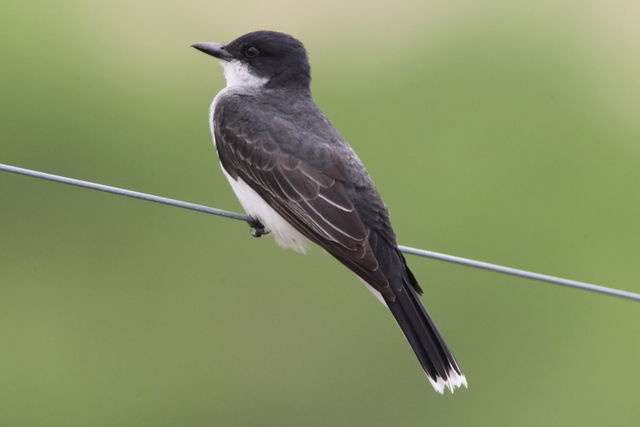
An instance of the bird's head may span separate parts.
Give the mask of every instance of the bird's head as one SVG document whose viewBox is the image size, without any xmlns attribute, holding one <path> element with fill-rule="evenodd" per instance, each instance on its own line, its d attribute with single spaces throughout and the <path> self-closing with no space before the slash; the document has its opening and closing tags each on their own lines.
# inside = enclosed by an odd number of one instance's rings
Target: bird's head
<svg viewBox="0 0 640 427">
<path fill-rule="evenodd" d="M 224 69 L 227 86 L 236 86 L 253 87 L 264 86 L 272 88 L 297 88 L 308 89 L 310 82 L 310 67 L 306 51 L 302 43 L 293 37 L 283 33 L 271 31 L 256 31 L 244 35 L 226 44 L 205 42 L 192 44 L 192 47 L 217 58 Z"/>
</svg>

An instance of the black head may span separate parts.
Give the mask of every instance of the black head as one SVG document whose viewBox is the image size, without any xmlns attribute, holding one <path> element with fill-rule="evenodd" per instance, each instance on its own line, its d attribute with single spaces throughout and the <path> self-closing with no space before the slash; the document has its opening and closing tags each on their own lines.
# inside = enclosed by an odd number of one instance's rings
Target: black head
<svg viewBox="0 0 640 427">
<path fill-rule="evenodd" d="M 310 67 L 306 51 L 302 43 L 293 37 L 283 33 L 271 31 L 258 31 L 246 34 L 227 44 L 211 43 L 197 43 L 191 46 L 203 52 L 218 58 L 225 69 L 225 76 L 229 84 L 251 80 L 252 77 L 256 78 L 253 83 L 260 81 L 268 87 L 308 88 L 310 83 Z"/>
</svg>

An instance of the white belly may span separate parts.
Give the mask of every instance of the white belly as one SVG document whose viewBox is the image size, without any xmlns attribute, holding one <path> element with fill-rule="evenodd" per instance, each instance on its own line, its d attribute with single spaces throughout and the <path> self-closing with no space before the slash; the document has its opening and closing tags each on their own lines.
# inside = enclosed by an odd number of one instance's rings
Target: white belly
<svg viewBox="0 0 640 427">
<path fill-rule="evenodd" d="M 270 206 L 239 176 L 237 182 L 222 168 L 223 172 L 227 178 L 236 196 L 247 214 L 258 219 L 264 225 L 266 230 L 270 231 L 277 243 L 284 248 L 290 248 L 303 253 L 306 251 L 309 240 L 300 233 L 293 227 L 279 214 Z"/>
</svg>

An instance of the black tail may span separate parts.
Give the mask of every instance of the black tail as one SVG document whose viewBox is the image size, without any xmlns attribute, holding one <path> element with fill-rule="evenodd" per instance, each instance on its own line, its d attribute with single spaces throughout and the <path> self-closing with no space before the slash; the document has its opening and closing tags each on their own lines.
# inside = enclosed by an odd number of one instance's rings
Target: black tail
<svg viewBox="0 0 640 427">
<path fill-rule="evenodd" d="M 452 393 L 455 388 L 463 385 L 467 388 L 467 381 L 456 361 L 434 323 L 419 299 L 416 289 L 420 289 L 410 271 L 405 266 L 406 272 L 402 280 L 402 285 L 397 284 L 393 286 L 395 293 L 395 300 L 386 300 L 387 305 L 395 318 L 410 344 L 432 385 L 436 391 L 442 394 L 446 385 Z"/>
</svg>

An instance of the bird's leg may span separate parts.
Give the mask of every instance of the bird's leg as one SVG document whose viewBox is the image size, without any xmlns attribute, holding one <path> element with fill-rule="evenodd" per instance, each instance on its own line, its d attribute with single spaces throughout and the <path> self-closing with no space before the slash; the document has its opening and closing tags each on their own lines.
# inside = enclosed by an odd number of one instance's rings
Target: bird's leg
<svg viewBox="0 0 640 427">
<path fill-rule="evenodd" d="M 269 233 L 269 231 L 265 229 L 264 225 L 256 218 L 252 217 L 247 221 L 250 227 L 250 234 L 254 237 L 258 238 L 264 235 Z"/>
</svg>

